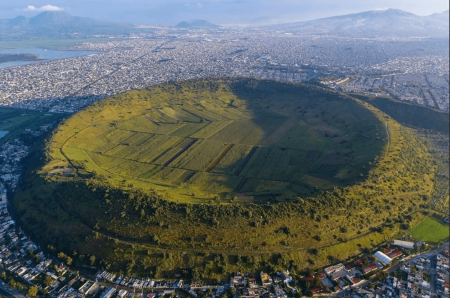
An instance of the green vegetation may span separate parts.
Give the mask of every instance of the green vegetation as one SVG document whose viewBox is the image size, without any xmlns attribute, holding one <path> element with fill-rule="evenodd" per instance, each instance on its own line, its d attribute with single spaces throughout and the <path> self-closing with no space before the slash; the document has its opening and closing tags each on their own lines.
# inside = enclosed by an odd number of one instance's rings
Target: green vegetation
<svg viewBox="0 0 450 298">
<path fill-rule="evenodd" d="M 301 85 L 287 85 L 271 82 L 237 82 L 214 81 L 207 83 L 200 82 L 161 86 L 148 90 L 132 91 L 94 105 L 78 113 L 65 122 L 54 136 L 49 150 L 52 161 L 42 171 L 50 174 L 61 173 L 61 168 L 69 167 L 80 175 L 89 175 L 95 173 L 96 178 L 105 180 L 113 187 L 133 185 L 133 189 L 139 188 L 145 190 L 153 188 L 165 192 L 166 198 L 173 201 L 194 203 L 210 201 L 229 203 L 234 196 L 238 202 L 245 203 L 288 200 L 317 194 L 319 191 L 352 184 L 365 179 L 371 166 L 383 152 L 386 136 L 386 124 L 358 102 L 320 89 L 311 90 Z"/>
<path fill-rule="evenodd" d="M 435 159 L 437 166 L 437 170 L 434 183 L 435 185 L 435 190 L 431 196 L 430 205 L 431 209 L 438 212 L 444 218 L 448 216 L 449 204 L 449 180 L 450 182 L 449 173 L 449 134 L 437 133 L 430 131 L 423 130 L 418 132 L 424 143 L 429 149 L 429 151 Z"/>
<path fill-rule="evenodd" d="M 317 87 L 255 80 L 202 80 L 158 86 L 148 90 L 132 91 L 97 103 L 76 114 L 60 125 L 44 149 L 35 151 L 25 160 L 27 171 L 16 192 L 14 207 L 21 224 L 36 239 L 63 258 L 70 257 L 75 265 L 98 266 L 114 271 L 160 277 L 178 274 L 193 278 L 219 278 L 228 272 L 288 269 L 296 273 L 308 267 L 315 268 L 353 256 L 390 238 L 401 230 L 406 230 L 423 216 L 419 211 L 429 208 L 429 198 L 434 192 L 434 180 L 437 166 L 423 143 L 411 129 L 404 127 L 367 103 Z M 292 176 L 286 175 L 293 166 Z"/>
<path fill-rule="evenodd" d="M 441 223 L 441 222 L 434 218 L 426 218 L 413 228 L 409 232 L 414 238 L 426 242 L 433 243 L 437 243 L 444 239 L 449 238 L 449 225 Z"/>
<path fill-rule="evenodd" d="M 27 286 L 25 285 L 26 283 L 24 280 L 11 272 L 5 271 L 0 271 L 1 272 L 0 277 L 1 280 L 13 288 L 21 292 L 26 292 Z"/>
<path fill-rule="evenodd" d="M 27 292 L 27 296 L 30 297 L 36 297 L 38 292 L 38 288 L 36 286 L 33 286 L 29 287 L 29 288 Z"/>
<path fill-rule="evenodd" d="M 9 132 L 0 139 L 0 145 L 5 142 L 12 139 L 19 137 L 27 129 L 37 130 L 40 126 L 55 122 L 62 118 L 64 116 L 62 114 L 58 114 L 38 111 L 22 109 L 11 108 L 5 107 L 0 107 L 0 131 L 7 131 Z M 30 140 L 34 143 L 34 139 L 30 134 L 28 138 L 23 138 L 23 140 L 27 145 Z"/>
<path fill-rule="evenodd" d="M 375 97 L 357 94 L 352 94 L 352 95 L 369 103 L 387 114 L 399 122 L 408 126 L 419 128 L 432 130 L 437 133 L 440 132 L 449 135 L 449 114 L 435 109 L 421 107 L 416 105 L 384 97 Z"/>
</svg>

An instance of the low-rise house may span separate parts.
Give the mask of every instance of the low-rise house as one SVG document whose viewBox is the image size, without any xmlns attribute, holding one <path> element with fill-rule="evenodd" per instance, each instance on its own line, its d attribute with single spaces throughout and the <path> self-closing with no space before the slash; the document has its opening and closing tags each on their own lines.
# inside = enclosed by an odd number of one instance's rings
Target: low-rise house
<svg viewBox="0 0 450 298">
<path fill-rule="evenodd" d="M 328 267 L 324 269 L 324 272 L 329 276 L 335 272 L 337 272 L 341 271 L 345 269 L 345 267 L 344 265 L 340 263 L 340 264 L 335 265 Z"/>
<path fill-rule="evenodd" d="M 230 283 L 231 285 L 235 287 L 242 287 L 246 286 L 247 280 L 245 276 L 240 273 L 237 273 L 231 278 Z"/>
<path fill-rule="evenodd" d="M 320 273 L 315 276 L 318 277 L 322 279 L 326 278 L 326 274 L 324 273 Z"/>
<path fill-rule="evenodd" d="M 100 295 L 100 298 L 111 298 L 112 296 L 116 291 L 114 287 L 111 287 L 107 289 Z"/>
<path fill-rule="evenodd" d="M 127 294 L 128 292 L 126 290 L 122 289 L 118 292 L 117 297 L 124 298 Z"/>
<path fill-rule="evenodd" d="M 341 278 L 345 278 L 347 274 L 345 270 L 342 270 L 334 272 L 329 276 L 331 278 L 329 279 L 336 280 Z"/>
<path fill-rule="evenodd" d="M 322 287 L 315 287 L 309 290 L 314 294 L 318 294 L 326 291 L 326 289 Z"/>
<path fill-rule="evenodd" d="M 400 250 L 396 249 L 396 250 L 391 251 L 388 253 L 387 254 L 388 257 L 392 259 L 394 259 L 403 255 L 403 252 Z"/>
<path fill-rule="evenodd" d="M 352 263 L 349 263 L 345 265 L 345 270 L 348 272 L 346 273 L 351 273 L 356 267 L 354 262 L 350 262 Z"/>
<path fill-rule="evenodd" d="M 333 280 L 335 281 L 341 278 L 344 278 L 347 274 L 347 270 L 346 270 L 344 265 L 340 263 L 336 265 L 328 267 L 324 269 L 324 273 L 328 276 Z"/>
<path fill-rule="evenodd" d="M 350 282 L 352 285 L 353 286 L 357 286 L 365 281 L 355 277 L 351 277 L 347 276 L 347 278 Z"/>
<path fill-rule="evenodd" d="M 286 293 L 281 287 L 277 286 L 275 288 L 275 293 L 277 298 L 287 298 L 287 294 Z"/>
<path fill-rule="evenodd" d="M 263 287 L 264 286 L 268 286 L 272 284 L 273 283 L 272 279 L 267 273 L 261 272 L 260 275 Z"/>
<path fill-rule="evenodd" d="M 362 269 L 363 274 L 367 274 L 374 271 L 378 269 L 378 267 L 374 264 L 369 264 L 369 265 L 363 268 Z"/>
<path fill-rule="evenodd" d="M 305 277 L 301 279 L 302 281 L 307 282 L 313 282 L 314 281 L 314 277 Z"/>
<path fill-rule="evenodd" d="M 394 241 L 393 245 L 409 249 L 414 249 L 414 242 L 411 242 L 399 240 L 394 240 Z"/>
</svg>

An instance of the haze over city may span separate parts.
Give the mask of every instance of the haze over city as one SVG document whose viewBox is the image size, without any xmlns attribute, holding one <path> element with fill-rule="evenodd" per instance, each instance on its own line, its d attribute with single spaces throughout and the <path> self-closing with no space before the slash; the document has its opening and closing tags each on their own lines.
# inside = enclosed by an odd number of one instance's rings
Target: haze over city
<svg viewBox="0 0 450 298">
<path fill-rule="evenodd" d="M 33 16 L 42 11 L 65 11 L 73 15 L 111 21 L 173 25 L 184 20 L 202 18 L 218 24 L 242 24 L 296 22 L 372 10 L 391 8 L 398 9 L 423 16 L 441 12 L 449 9 L 449 3 L 445 0 L 414 1 L 402 0 L 389 1 L 385 0 L 370 0 L 360 1 L 356 0 L 340 1 L 325 0 L 311 1 L 285 0 L 168 0 L 164 1 L 146 0 L 80 0 L 76 1 L 64 0 L 43 1 L 29 0 L 8 1 L 2 0 L 0 4 L 0 18 L 12 18 L 19 15 L 23 15 L 28 17 Z"/>
</svg>

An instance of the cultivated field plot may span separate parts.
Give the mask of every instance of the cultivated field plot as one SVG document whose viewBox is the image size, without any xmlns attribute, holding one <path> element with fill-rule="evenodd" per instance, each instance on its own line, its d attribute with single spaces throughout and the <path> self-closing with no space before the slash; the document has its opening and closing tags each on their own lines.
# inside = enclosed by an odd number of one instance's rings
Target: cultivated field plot
<svg viewBox="0 0 450 298">
<path fill-rule="evenodd" d="M 129 92 L 97 103 L 73 116 L 62 125 L 54 137 L 52 145 L 55 159 L 63 157 L 80 171 L 91 173 L 101 173 L 113 184 L 119 182 L 143 188 L 165 187 L 169 199 L 197 202 L 201 199 L 243 197 L 255 197 L 255 201 L 261 202 L 261 198 L 275 198 L 286 199 L 315 194 L 320 191 L 354 183 L 365 179 L 372 163 L 384 153 L 387 137 L 385 123 L 358 101 L 314 87 L 266 81 L 242 80 L 238 81 L 211 80 L 186 82 Z"/>
</svg>

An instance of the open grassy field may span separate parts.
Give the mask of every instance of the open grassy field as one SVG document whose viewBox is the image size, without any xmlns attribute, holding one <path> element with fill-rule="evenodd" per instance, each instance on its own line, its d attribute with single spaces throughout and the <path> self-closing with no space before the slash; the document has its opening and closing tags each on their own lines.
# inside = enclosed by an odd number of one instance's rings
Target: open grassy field
<svg viewBox="0 0 450 298">
<path fill-rule="evenodd" d="M 383 121 L 357 101 L 319 90 L 310 91 L 301 86 L 262 82 L 240 86 L 223 81 L 216 81 L 217 88 L 211 90 L 207 84 L 195 86 L 185 83 L 175 87 L 170 85 L 147 90 L 131 91 L 94 105 L 78 113 L 65 122 L 54 136 L 50 151 L 54 153 L 49 156 L 60 164 L 75 166 L 78 172 L 103 173 L 113 186 L 119 181 L 148 189 L 166 184 L 167 198 L 176 201 L 195 202 L 211 200 L 219 196 L 224 204 L 232 197 L 246 197 L 241 203 L 256 202 L 262 202 L 262 198 L 287 200 L 302 196 L 314 195 L 321 191 L 335 187 L 349 185 L 365 179 L 376 158 L 384 153 L 387 136 Z M 266 92 L 267 87 L 273 88 L 275 92 Z"/>
<path fill-rule="evenodd" d="M 225 79 L 180 82 L 127 93 L 98 102 L 74 115 L 61 124 L 44 147 L 28 157 L 26 173 L 18 186 L 13 203 L 21 225 L 35 239 L 69 255 L 79 264 L 87 264 L 88 255 L 96 255 L 98 265 L 112 271 L 154 276 L 174 276 L 178 273 L 188 277 L 195 269 L 205 278 L 219 278 L 230 272 L 288 269 L 292 272 L 324 266 L 336 260 L 342 261 L 387 240 L 420 220 L 434 193 L 437 166 L 428 149 L 412 129 L 403 126 L 368 103 L 314 86 L 285 84 L 270 81 Z"/>
<path fill-rule="evenodd" d="M 409 232 L 415 239 L 430 243 L 436 243 L 444 239 L 449 238 L 449 225 L 441 222 L 434 218 L 426 218 L 413 228 Z"/>
</svg>

